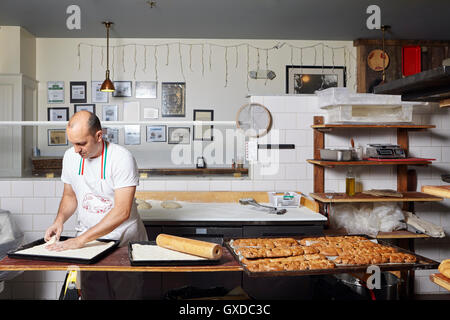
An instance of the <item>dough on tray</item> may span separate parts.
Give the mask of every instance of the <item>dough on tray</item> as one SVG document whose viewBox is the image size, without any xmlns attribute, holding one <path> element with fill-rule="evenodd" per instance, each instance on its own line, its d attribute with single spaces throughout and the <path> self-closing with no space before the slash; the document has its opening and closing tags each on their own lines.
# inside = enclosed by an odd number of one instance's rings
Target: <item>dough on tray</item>
<svg viewBox="0 0 450 320">
<path fill-rule="evenodd" d="M 137 209 L 141 209 L 140 210 L 144 209 L 148 210 L 152 208 L 152 205 L 149 203 L 145 201 L 141 201 L 143 202 L 138 202 Z"/>
<path fill-rule="evenodd" d="M 65 250 L 61 251 L 53 251 L 46 248 L 49 244 L 49 242 L 26 249 L 14 252 L 18 254 L 41 256 L 70 258 L 81 259 L 91 259 L 93 258 L 113 245 L 114 245 L 114 241 L 104 242 L 95 240 L 88 243 L 82 248 Z"/>
</svg>

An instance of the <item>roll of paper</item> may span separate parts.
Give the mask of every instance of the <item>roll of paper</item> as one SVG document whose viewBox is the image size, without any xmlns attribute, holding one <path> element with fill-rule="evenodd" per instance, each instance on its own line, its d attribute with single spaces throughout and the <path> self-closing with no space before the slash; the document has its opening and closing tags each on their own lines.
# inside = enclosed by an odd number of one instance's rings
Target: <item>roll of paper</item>
<svg viewBox="0 0 450 320">
<path fill-rule="evenodd" d="M 218 244 L 202 241 L 187 238 L 164 234 L 159 234 L 156 239 L 157 245 L 161 247 L 181 252 L 214 260 L 220 259 L 222 255 L 222 247 Z"/>
</svg>

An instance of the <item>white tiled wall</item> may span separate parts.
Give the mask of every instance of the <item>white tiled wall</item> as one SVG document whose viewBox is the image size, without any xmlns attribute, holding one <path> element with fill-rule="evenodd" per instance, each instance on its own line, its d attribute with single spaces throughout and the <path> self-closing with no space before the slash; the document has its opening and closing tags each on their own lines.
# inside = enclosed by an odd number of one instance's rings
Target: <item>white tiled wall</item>
<svg viewBox="0 0 450 320">
<path fill-rule="evenodd" d="M 182 179 L 172 178 L 156 180 L 142 180 L 137 190 L 174 191 L 285 191 L 299 190 L 305 193 L 313 192 L 313 166 L 304 161 L 313 157 L 312 147 L 313 143 L 312 124 L 314 115 L 320 115 L 322 110 L 317 109 L 314 96 L 259 96 L 252 97 L 252 101 L 261 103 L 270 109 L 274 119 L 273 130 L 267 137 L 261 139 L 260 143 L 286 143 L 295 145 L 295 150 L 259 150 L 259 162 L 251 167 L 251 179 L 198 179 L 192 178 Z M 62 182 L 55 180 L 18 180 L 16 181 L 0 181 L 0 208 L 11 211 L 16 221 L 25 234 L 25 243 L 42 237 L 45 230 L 52 222 L 56 213 L 63 190 Z M 444 185 L 439 176 L 450 171 L 450 111 L 433 105 L 414 112 L 414 121 L 418 124 L 436 124 L 436 129 L 420 132 L 411 132 L 410 146 L 413 156 L 433 157 L 438 160 L 429 168 L 415 167 L 418 174 L 418 188 L 424 184 Z M 45 271 L 47 272 L 26 272 L 15 279 L 6 283 L 4 292 L 0 294 L 0 298 L 37 299 L 57 299 L 66 272 Z M 396 130 L 336 130 L 331 134 L 326 134 L 326 147 L 350 146 L 350 137 L 355 140 L 356 145 L 364 145 L 368 143 L 396 143 Z M 365 167 L 354 168 L 365 189 L 374 188 L 396 188 L 396 177 L 395 168 L 382 166 L 370 168 Z M 447 234 L 450 234 L 450 199 L 439 203 L 416 203 L 416 211 L 421 218 L 443 226 Z M 450 243 L 448 239 L 415 240 L 416 250 L 418 254 L 440 261 L 450 257 Z M 345 189 L 345 169 L 326 169 L 326 190 L 336 190 L 342 193 Z M 430 282 L 428 277 L 431 271 L 416 271 L 416 293 L 444 293 L 444 290 Z M 65 234 L 73 234 L 76 221 L 74 217 L 65 224 Z M 276 168 L 271 175 L 261 175 L 261 169 L 272 166 Z M 275 164 L 269 161 L 273 155 L 278 159 Z M 276 142 L 274 137 L 280 137 Z"/>
</svg>

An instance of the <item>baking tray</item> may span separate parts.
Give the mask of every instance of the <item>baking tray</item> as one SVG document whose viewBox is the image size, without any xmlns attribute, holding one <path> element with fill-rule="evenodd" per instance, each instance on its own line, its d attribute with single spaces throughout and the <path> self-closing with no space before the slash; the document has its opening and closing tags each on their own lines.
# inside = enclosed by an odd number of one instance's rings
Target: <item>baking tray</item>
<svg viewBox="0 0 450 320">
<path fill-rule="evenodd" d="M 132 254 L 132 244 L 151 245 L 157 245 L 155 241 L 131 241 L 128 245 L 128 255 L 131 266 L 179 266 L 202 265 L 215 265 L 220 263 L 221 259 L 213 260 L 148 260 L 134 261 Z"/>
<path fill-rule="evenodd" d="M 63 262 L 79 264 L 93 264 L 99 261 L 108 255 L 112 252 L 119 246 L 120 240 L 102 239 L 97 239 L 97 241 L 105 242 L 109 242 L 114 241 L 114 244 L 112 246 L 90 259 L 76 258 L 56 257 L 36 255 L 22 254 L 16 252 L 36 246 L 45 243 L 44 237 L 28 244 L 24 245 L 17 249 L 13 251 L 8 252 L 8 257 L 10 258 L 32 260 L 37 260 L 48 261 Z M 59 240 L 63 241 L 74 237 L 61 236 Z"/>
<path fill-rule="evenodd" d="M 248 276 L 253 277 L 266 277 L 289 276 L 299 276 L 320 275 L 346 273 L 366 273 L 368 265 L 362 265 L 354 266 L 350 265 L 342 266 L 336 266 L 332 269 L 312 270 L 284 271 L 251 272 L 247 268 L 244 263 L 242 263 L 239 256 L 235 252 L 230 244 L 231 238 L 224 239 L 224 245 L 238 262 Z M 381 240 L 373 238 L 363 234 L 352 234 L 351 236 L 361 236 L 369 240 L 375 240 L 380 244 L 392 247 L 398 250 L 398 252 L 413 254 L 416 258 L 416 263 L 403 263 L 371 264 L 379 267 L 381 271 L 419 270 L 424 269 L 437 269 L 439 265 L 439 262 L 430 259 L 416 254 Z M 305 238 L 321 237 L 325 235 L 317 236 L 313 236 L 309 235 L 305 236 L 289 236 L 287 235 L 282 237 L 289 237 L 298 240 Z M 240 237 L 235 239 L 258 238 L 256 237 Z M 334 235 L 326 235 L 327 237 L 340 236 L 344 236 L 341 234 Z M 281 238 L 278 236 L 273 237 L 257 237 L 260 238 Z"/>
</svg>

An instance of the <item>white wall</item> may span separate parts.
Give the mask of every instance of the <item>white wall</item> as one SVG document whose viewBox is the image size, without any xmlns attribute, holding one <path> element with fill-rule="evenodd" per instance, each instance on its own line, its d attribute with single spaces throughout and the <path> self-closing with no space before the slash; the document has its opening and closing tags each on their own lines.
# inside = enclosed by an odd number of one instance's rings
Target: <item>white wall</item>
<svg viewBox="0 0 450 320">
<path fill-rule="evenodd" d="M 0 73 L 6 73 L 15 74 L 20 73 L 20 27 L 12 26 L 0 26 Z"/>
<path fill-rule="evenodd" d="M 109 104 L 119 104 L 119 119 L 123 118 L 123 101 L 141 101 L 141 120 L 143 120 L 143 107 L 161 108 L 161 82 L 186 82 L 186 118 L 160 118 L 160 120 L 193 120 L 193 109 L 214 109 L 214 120 L 235 120 L 238 109 L 249 100 L 246 95 L 264 94 L 272 95 L 285 93 L 285 65 L 298 64 L 322 66 L 322 60 L 325 65 L 347 65 L 349 87 L 354 88 L 355 72 L 355 50 L 350 41 L 325 42 L 323 60 L 321 46 L 302 50 L 294 49 L 292 60 L 290 47 L 286 45 L 280 49 L 268 51 L 268 68 L 276 72 L 277 76 L 274 80 L 247 80 L 247 71 L 257 69 L 259 52 L 259 69 L 266 69 L 266 51 L 255 48 L 271 48 L 278 42 L 274 40 L 164 39 L 110 39 L 110 66 L 113 80 L 158 80 L 158 94 L 156 99 L 116 98 L 110 97 Z M 91 102 L 91 94 L 90 81 L 102 81 L 105 75 L 106 63 L 106 48 L 100 48 L 106 45 L 105 39 L 61 39 L 37 38 L 37 77 L 39 81 L 39 109 L 38 120 L 47 120 L 47 96 L 46 87 L 47 81 L 65 81 L 65 104 L 51 106 L 65 106 L 70 108 L 70 115 L 73 115 L 73 104 L 69 104 L 69 81 L 88 81 L 88 103 Z M 134 154 L 140 168 L 170 167 L 179 166 L 171 162 L 171 153 L 173 146 L 166 143 L 156 143 L 150 144 L 145 142 L 145 128 L 141 126 L 141 146 L 126 146 Z M 38 142 L 42 155 L 62 155 L 66 147 L 47 147 L 47 128 L 40 128 Z M 232 141 L 225 141 L 223 166 L 230 166 L 233 156 L 224 156 L 235 152 Z M 305 47 L 321 43 L 315 41 L 286 41 L 292 46 Z M 194 142 L 190 144 L 196 150 L 207 147 L 208 142 Z M 96 104 L 97 115 L 101 118 L 102 104 Z M 341 49 L 333 51 L 329 47 L 346 47 L 346 53 Z M 119 134 L 119 142 L 123 145 L 123 130 Z M 247 43 L 249 47 L 249 58 L 247 62 Z M 158 45 L 155 59 L 154 45 Z M 192 159 L 196 159 L 198 154 L 193 153 Z M 226 49 L 224 46 L 237 46 Z M 181 54 L 182 68 L 180 62 L 180 50 Z M 155 72 L 155 60 L 157 67 Z"/>
</svg>

